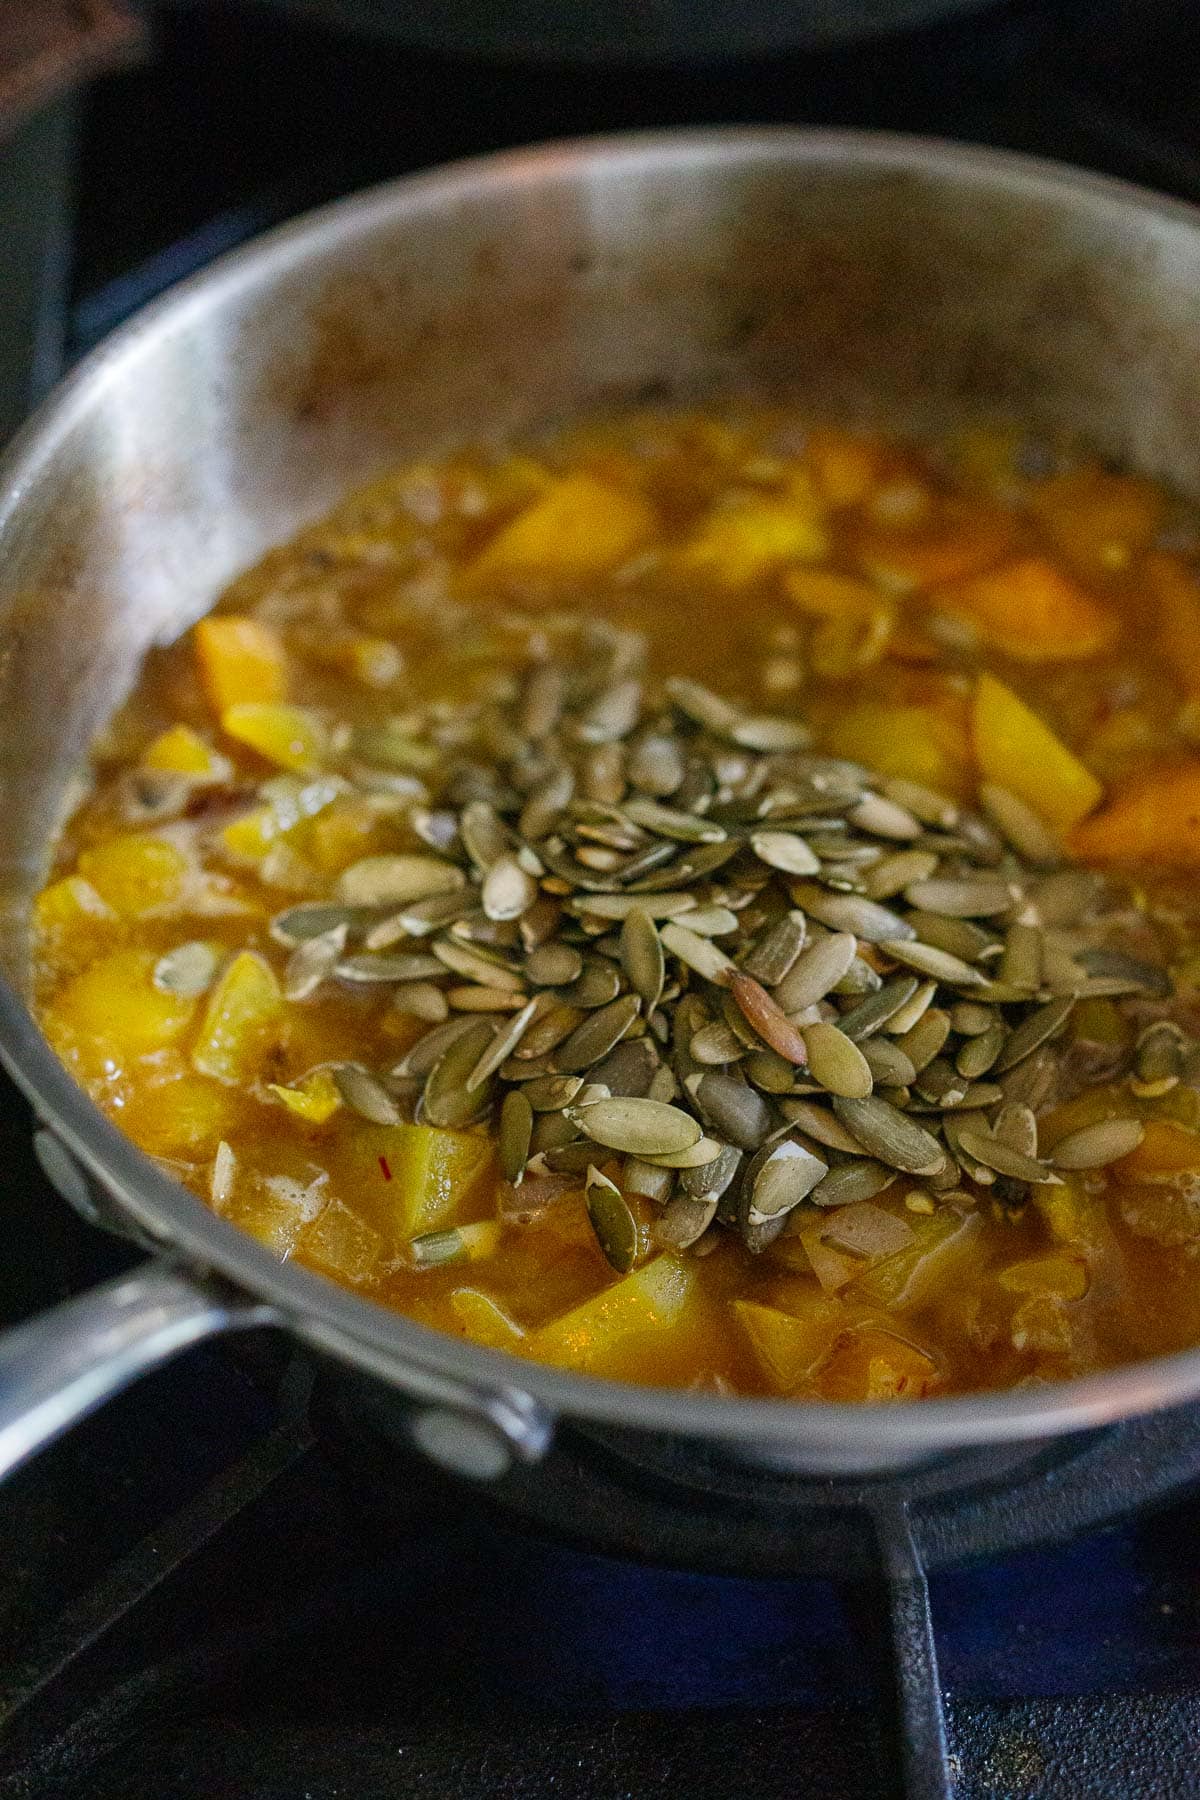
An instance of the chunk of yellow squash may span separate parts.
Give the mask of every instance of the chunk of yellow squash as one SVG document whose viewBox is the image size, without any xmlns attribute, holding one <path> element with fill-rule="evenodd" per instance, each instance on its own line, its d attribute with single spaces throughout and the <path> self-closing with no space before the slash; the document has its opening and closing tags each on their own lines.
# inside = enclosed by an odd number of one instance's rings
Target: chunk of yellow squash
<svg viewBox="0 0 1200 1800">
<path fill-rule="evenodd" d="M 71 980 L 55 998 L 47 1014 L 57 1040 L 61 1032 L 84 1054 L 86 1061 L 101 1064 L 107 1057 L 121 1063 L 155 1052 L 177 1040 L 193 1018 L 197 1003 L 195 999 L 156 989 L 152 977 L 158 957 L 151 951 L 124 949 L 98 959 Z"/>
<path fill-rule="evenodd" d="M 814 1295 L 791 1312 L 740 1298 L 731 1302 L 731 1310 L 765 1378 L 775 1393 L 785 1394 L 796 1390 L 829 1353 L 836 1338 L 847 1322 L 845 1310 L 841 1303 L 824 1295 Z"/>
<path fill-rule="evenodd" d="M 1064 831 L 1076 825 L 1098 805 L 1103 791 L 1100 782 L 1032 709 L 995 677 L 983 673 L 976 684 L 972 715 L 972 730 L 976 756 L 984 779 L 1016 794 L 1055 830 Z"/>
<path fill-rule="evenodd" d="M 492 1147 L 487 1137 L 477 1132 L 448 1130 L 421 1124 L 375 1126 L 364 1123 L 356 1127 L 343 1149 L 354 1202 L 391 1244 L 400 1245 L 422 1234 L 466 1222 L 465 1206 L 491 1163 Z"/>
<path fill-rule="evenodd" d="M 913 1344 L 882 1329 L 867 1327 L 848 1334 L 834 1351 L 819 1375 L 821 1391 L 828 1399 L 855 1402 L 907 1401 L 917 1399 L 933 1391 L 940 1383 L 934 1360 Z"/>
<path fill-rule="evenodd" d="M 50 884 L 39 893 L 34 904 L 35 926 L 41 935 L 73 931 L 82 927 L 96 927 L 112 924 L 118 915 L 87 879 L 76 874 L 64 877 Z"/>
<path fill-rule="evenodd" d="M 1084 660 L 1110 648 L 1121 631 L 1118 616 L 1045 557 L 1025 556 L 936 591 L 932 598 L 936 609 L 968 624 L 980 642 L 1017 660 L 1034 663 Z"/>
<path fill-rule="evenodd" d="M 527 1343 L 533 1358 L 577 1370 L 601 1374 L 609 1371 L 630 1342 L 642 1343 L 677 1326 L 695 1287 L 697 1265 L 661 1255 L 529 1336 Z"/>
<path fill-rule="evenodd" d="M 221 726 L 226 735 L 247 746 L 277 766 L 300 773 L 309 772 L 319 767 L 327 748 L 325 732 L 318 718 L 304 707 L 278 703 L 244 702 L 228 708 L 221 713 Z"/>
<path fill-rule="evenodd" d="M 383 1243 L 379 1234 L 352 1210 L 334 1196 L 322 1209 L 316 1220 L 306 1226 L 299 1234 L 298 1251 L 303 1260 L 342 1283 L 358 1286 L 369 1282 L 378 1275 L 383 1255 Z"/>
<path fill-rule="evenodd" d="M 192 1065 L 197 1072 L 231 1084 L 248 1085 L 257 1075 L 266 1053 L 275 1039 L 284 1004 L 278 980 L 269 964 L 257 953 L 243 950 L 233 957 L 210 992 L 192 1052 Z"/>
<path fill-rule="evenodd" d="M 956 799 L 964 798 L 969 790 L 972 760 L 970 740 L 955 709 L 949 707 L 889 704 L 866 701 L 840 710 L 828 734 L 828 745 L 834 754 L 869 764 L 885 775 L 911 780 Z"/>
<path fill-rule="evenodd" d="M 1192 758 L 1178 764 L 1149 769 L 1130 778 L 1113 791 L 1104 808 L 1075 826 L 1068 843 L 1074 854 L 1086 861 L 1150 865 L 1192 869 L 1200 867 L 1200 759 Z"/>
<path fill-rule="evenodd" d="M 813 562 L 827 555 L 829 545 L 822 508 L 811 495 L 796 493 L 786 496 L 749 494 L 713 508 L 679 551 L 679 566 L 730 590 L 744 588 L 787 562 Z"/>
<path fill-rule="evenodd" d="M 510 1350 L 519 1345 L 526 1335 L 523 1329 L 490 1297 L 477 1289 L 466 1287 L 454 1290 L 450 1296 L 451 1309 L 464 1334 L 474 1342 L 489 1348 Z"/>
<path fill-rule="evenodd" d="M 268 1083 L 268 1090 L 291 1115 L 308 1124 L 321 1126 L 341 1107 L 341 1096 L 329 1070 L 317 1069 L 293 1086 Z"/>
<path fill-rule="evenodd" d="M 584 471 L 557 480 L 535 501 L 500 530 L 477 557 L 469 572 L 473 585 L 512 578 L 543 577 L 574 580 L 600 574 L 622 562 L 653 535 L 657 523 L 651 506 L 640 494 L 605 483 Z"/>
<path fill-rule="evenodd" d="M 286 650 L 277 633 L 257 620 L 243 615 L 226 614 L 203 617 L 194 628 L 193 638 L 201 683 L 212 710 L 219 716 L 233 706 L 250 703 L 278 703 L 286 697 L 288 667 Z"/>
<path fill-rule="evenodd" d="M 135 919 L 172 905 L 182 894 L 189 870 L 188 857 L 168 840 L 149 834 L 120 834 L 80 853 L 78 871 L 109 906 L 124 918 Z"/>
<path fill-rule="evenodd" d="M 142 759 L 143 767 L 157 771 L 183 775 L 200 784 L 225 780 L 231 766 L 213 747 L 188 726 L 180 724 L 171 727 L 153 740 L 147 748 Z"/>
</svg>

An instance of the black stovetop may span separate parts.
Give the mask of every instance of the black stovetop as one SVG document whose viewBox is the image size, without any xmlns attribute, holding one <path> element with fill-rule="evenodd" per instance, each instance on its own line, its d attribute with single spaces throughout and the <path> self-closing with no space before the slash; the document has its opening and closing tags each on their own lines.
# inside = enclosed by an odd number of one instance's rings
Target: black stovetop
<svg viewBox="0 0 1200 1800">
<path fill-rule="evenodd" d="M 602 1559 L 528 1536 L 414 1461 L 399 1502 L 373 1503 L 314 1434 L 306 1371 L 279 1346 L 254 1359 L 208 1347 L 149 1379 L 18 1475 L 0 1496 L 1 1800 L 362 1800 L 409 1795 L 438 1800 L 628 1800 L 878 1796 L 898 1791 L 899 1758 L 878 1682 L 888 1643 L 879 1592 L 810 1581 L 736 1580 Z M 555 134 L 694 120 L 783 119 L 891 126 L 1014 145 L 1102 167 L 1200 199 L 1199 10 L 1184 1 L 1026 0 L 889 45 L 728 69 L 611 72 L 484 67 L 337 37 L 249 5 L 205 6 L 159 15 L 153 60 L 94 89 L 78 117 L 75 230 L 45 261 L 37 381 L 57 340 L 69 361 L 160 288 L 263 226 L 356 185 L 448 157 Z M 1200 1494 L 1189 1488 L 1165 1507 L 1058 1547 L 996 1556 L 934 1573 L 930 1590 L 951 1733 L 950 1781 L 961 1800 L 1132 1800 L 1200 1794 Z M 0 1165 L 5 1173 L 0 1323 L 19 1319 L 134 1259 L 74 1219 L 37 1173 L 24 1106 L 0 1084 Z"/>
</svg>

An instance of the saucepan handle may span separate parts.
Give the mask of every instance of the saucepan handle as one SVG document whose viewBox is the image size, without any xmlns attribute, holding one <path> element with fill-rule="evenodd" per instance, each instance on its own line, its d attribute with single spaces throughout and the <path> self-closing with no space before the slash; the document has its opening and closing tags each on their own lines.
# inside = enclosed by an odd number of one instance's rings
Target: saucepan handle
<svg viewBox="0 0 1200 1800">
<path fill-rule="evenodd" d="M 152 1260 L 39 1316 L 0 1337 L 0 1479 L 142 1374 L 166 1362 L 191 1344 L 226 1332 L 279 1322 L 271 1308 L 219 1283 L 188 1274 L 164 1262 Z"/>
</svg>

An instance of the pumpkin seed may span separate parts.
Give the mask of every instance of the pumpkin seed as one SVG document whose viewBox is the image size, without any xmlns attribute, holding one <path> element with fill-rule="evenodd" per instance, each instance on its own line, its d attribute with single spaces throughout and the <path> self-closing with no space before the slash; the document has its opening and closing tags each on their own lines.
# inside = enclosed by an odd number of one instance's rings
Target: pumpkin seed
<svg viewBox="0 0 1200 1800">
<path fill-rule="evenodd" d="M 459 836 L 477 872 L 485 877 L 494 864 L 509 853 L 510 845 L 509 835 L 494 806 L 489 801 L 477 800 L 469 803 L 463 808 L 458 821 Z"/>
<path fill-rule="evenodd" d="M 443 1052 L 469 1031 L 478 1029 L 481 1022 L 468 1018 L 452 1018 L 437 1026 L 420 1038 L 390 1072 L 392 1076 L 399 1078 L 423 1078 L 430 1072 Z"/>
<path fill-rule="evenodd" d="M 876 1160 L 860 1159 L 832 1169 L 813 1190 L 809 1197 L 813 1204 L 823 1208 L 838 1208 L 871 1199 L 891 1185 L 896 1179 L 896 1170 Z"/>
<path fill-rule="evenodd" d="M 911 997 L 887 1022 L 885 1028 L 890 1035 L 900 1038 L 914 1028 L 930 1007 L 938 986 L 932 979 L 919 984 Z"/>
<path fill-rule="evenodd" d="M 361 908 L 324 903 L 306 903 L 288 909 L 271 920 L 270 934 L 278 942 L 288 947 L 295 947 L 308 940 L 324 936 L 342 927 L 346 933 L 369 922 L 373 915 L 370 908 Z"/>
<path fill-rule="evenodd" d="M 1018 1103 L 1007 1103 L 999 1109 L 991 1134 L 1000 1142 L 1032 1158 L 1038 1155 L 1038 1126 L 1036 1116 L 1029 1106 Z M 972 1125 L 971 1130 L 980 1128 Z"/>
<path fill-rule="evenodd" d="M 834 1097 L 833 1104 L 835 1115 L 864 1148 L 887 1165 L 911 1174 L 925 1176 L 938 1173 L 945 1164 L 945 1154 L 935 1138 L 922 1127 L 875 1094 L 865 1098 Z"/>
<path fill-rule="evenodd" d="M 642 892 L 622 894 L 589 894 L 585 900 L 577 900 L 569 903 L 569 910 L 583 916 L 606 920 L 624 920 L 632 911 L 639 910 L 652 919 L 674 919 L 696 908 L 697 902 L 694 895 L 685 891 L 670 891 L 652 895 Z"/>
<path fill-rule="evenodd" d="M 1054 1167 L 1066 1170 L 1084 1170 L 1104 1167 L 1132 1153 L 1144 1138 L 1144 1127 L 1139 1120 L 1128 1118 L 1115 1118 L 1101 1121 L 1068 1134 L 1057 1142 L 1050 1154 L 1050 1160 Z"/>
<path fill-rule="evenodd" d="M 237 1161 L 231 1146 L 222 1139 L 217 1146 L 210 1175 L 209 1194 L 210 1203 L 217 1212 L 228 1202 L 232 1194 L 237 1168 Z"/>
<path fill-rule="evenodd" d="M 553 663 L 544 663 L 534 667 L 526 676 L 518 719 L 518 728 L 525 737 L 536 742 L 550 735 L 557 725 L 562 712 L 566 685 L 564 671 Z"/>
<path fill-rule="evenodd" d="M 730 729 L 729 735 L 734 743 L 743 748 L 765 754 L 782 754 L 805 749 L 811 741 L 810 730 L 797 719 L 763 715 L 743 718 Z"/>
<path fill-rule="evenodd" d="M 570 1104 L 579 1096 L 585 1084 L 582 1075 L 551 1074 L 538 1077 L 525 1084 L 522 1090 L 535 1113 L 558 1111 Z"/>
<path fill-rule="evenodd" d="M 625 995 L 591 1012 L 558 1046 L 554 1054 L 555 1065 L 561 1072 L 571 1073 L 586 1069 L 607 1055 L 628 1031 L 641 1012 L 641 999 L 635 995 Z"/>
<path fill-rule="evenodd" d="M 995 934 L 971 921 L 950 918 L 916 909 L 909 914 L 909 922 L 922 942 L 969 962 L 977 961 L 991 949 L 997 941 Z"/>
<path fill-rule="evenodd" d="M 720 1137 L 741 1150 L 756 1150 L 773 1128 L 774 1120 L 769 1106 L 760 1093 L 743 1082 L 718 1070 L 707 1070 L 687 1078 L 685 1086 L 694 1099 L 705 1125 Z"/>
<path fill-rule="evenodd" d="M 520 1008 L 525 997 L 506 989 L 478 984 L 466 984 L 449 988 L 446 992 L 446 998 L 451 1010 L 476 1014 L 510 1012 Z"/>
<path fill-rule="evenodd" d="M 806 1099 L 789 1097 L 780 1102 L 780 1109 L 786 1120 L 805 1136 L 830 1149 L 846 1154 L 859 1157 L 865 1154 L 862 1145 L 846 1129 L 828 1108 Z"/>
<path fill-rule="evenodd" d="M 493 1027 L 485 1021 L 472 1019 L 468 1029 L 444 1049 L 427 1076 L 420 1103 L 420 1113 L 425 1123 L 443 1128 L 455 1128 L 469 1123 L 484 1113 L 489 1099 L 488 1083 L 473 1089 L 466 1086 L 469 1076 L 492 1040 Z"/>
<path fill-rule="evenodd" d="M 815 873 L 820 869 L 820 862 L 804 839 L 797 834 L 778 830 L 763 830 L 751 834 L 750 845 L 758 859 L 770 867 L 785 873 L 800 876 Z"/>
<path fill-rule="evenodd" d="M 1183 1032 L 1171 1021 L 1163 1020 L 1150 1025 L 1138 1036 L 1134 1053 L 1135 1080 L 1130 1084 L 1140 1097 L 1159 1097 L 1177 1085 L 1184 1068 L 1188 1042 Z"/>
<path fill-rule="evenodd" d="M 506 1024 L 499 1027 L 491 1043 L 479 1058 L 466 1079 L 467 1090 L 474 1090 L 490 1079 L 513 1052 L 529 1025 L 537 1014 L 540 1002 L 536 996 L 529 1001 Z"/>
<path fill-rule="evenodd" d="M 979 986 L 985 979 L 978 968 L 942 950 L 918 941 L 888 940 L 881 946 L 890 957 L 937 981 L 956 986 Z"/>
<path fill-rule="evenodd" d="M 686 718 L 720 736 L 731 736 L 741 721 L 741 715 L 733 705 L 697 682 L 684 678 L 672 678 L 666 682 L 666 691 L 673 704 Z"/>
<path fill-rule="evenodd" d="M 786 977 L 804 948 L 807 930 L 803 913 L 790 911 L 759 935 L 741 961 L 742 969 L 765 986 L 774 988 Z"/>
<path fill-rule="evenodd" d="M 687 1194 L 678 1194 L 669 1200 L 663 1212 L 654 1222 L 651 1228 L 651 1236 L 656 1243 L 666 1249 L 681 1252 L 694 1246 L 711 1224 L 717 1212 L 718 1200 L 715 1196 L 707 1199 L 695 1198 Z"/>
<path fill-rule="evenodd" d="M 663 948 L 705 979 L 720 984 L 726 984 L 737 967 L 728 956 L 709 940 L 692 933 L 683 925 L 673 921 L 663 926 L 660 935 Z"/>
<path fill-rule="evenodd" d="M 379 1125 L 396 1125 L 402 1123 L 402 1114 L 385 1088 L 368 1070 L 356 1063 L 345 1063 L 334 1067 L 331 1071 L 334 1083 L 344 1103 L 359 1116 Z"/>
<path fill-rule="evenodd" d="M 620 1274 L 627 1274 L 636 1264 L 640 1246 L 640 1232 L 636 1217 L 619 1188 L 592 1164 L 586 1169 L 585 1200 L 589 1220 L 601 1249 L 610 1265 Z"/>
<path fill-rule="evenodd" d="M 1013 891 L 1006 882 L 985 877 L 954 879 L 943 877 L 911 882 L 905 890 L 905 897 L 912 906 L 920 910 L 959 919 L 988 918 L 1008 911 L 1014 903 Z"/>
<path fill-rule="evenodd" d="M 503 1178 L 514 1185 L 522 1181 L 529 1153 L 533 1127 L 533 1111 L 527 1090 L 513 1088 L 506 1094 L 501 1109 L 498 1130 L 498 1162 Z"/>
<path fill-rule="evenodd" d="M 787 1138 L 758 1152 L 748 1165 L 743 1183 L 740 1212 L 745 1225 L 755 1229 L 790 1212 L 811 1194 L 829 1171 L 829 1165 L 793 1139 Z"/>
<path fill-rule="evenodd" d="M 161 991 L 183 997 L 196 997 L 206 992 L 213 982 L 221 960 L 221 953 L 212 945 L 198 939 L 180 944 L 161 957 L 154 966 L 152 977 L 153 985 Z M 345 926 L 339 929 L 344 943 Z"/>
<path fill-rule="evenodd" d="M 680 1191 L 690 1197 L 706 1201 L 718 1201 L 728 1192 L 738 1175 L 743 1159 L 742 1152 L 732 1145 L 721 1145 L 716 1157 L 704 1163 L 682 1170 L 677 1179 Z"/>
<path fill-rule="evenodd" d="M 855 958 L 857 946 L 855 937 L 847 933 L 836 933 L 818 940 L 801 952 L 790 969 L 775 986 L 774 999 L 781 1009 L 790 1016 L 823 999 L 845 975 Z"/>
<path fill-rule="evenodd" d="M 955 1003 L 950 1013 L 951 1027 L 956 1034 L 963 1036 L 977 1036 L 989 1031 L 995 1023 L 995 1016 L 991 1007 L 972 1001 L 960 1001 Z"/>
<path fill-rule="evenodd" d="M 466 878 L 462 870 L 456 865 L 435 857 L 416 854 L 370 856 L 351 865 L 337 878 L 338 899 L 355 906 L 399 906 L 464 887 Z"/>
<path fill-rule="evenodd" d="M 939 860 L 936 854 L 921 850 L 902 850 L 886 855 L 864 873 L 864 890 L 868 898 L 878 901 L 887 900 L 913 885 L 927 880 L 937 869 Z"/>
<path fill-rule="evenodd" d="M 1005 1072 L 1059 1033 L 1064 1027 L 1075 1004 L 1074 996 L 1063 996 L 1046 1003 L 1027 1015 L 1013 1030 L 992 1066 L 994 1074 Z"/>
<path fill-rule="evenodd" d="M 878 903 L 860 896 L 830 893 L 810 883 L 799 883 L 792 886 L 792 898 L 796 905 L 833 931 L 851 933 L 860 940 L 870 943 L 883 943 L 890 940 L 901 941 L 916 937 L 915 929 L 896 913 Z"/>
<path fill-rule="evenodd" d="M 605 1006 L 618 997 L 622 989 L 620 973 L 614 965 L 601 957 L 588 957 L 577 980 L 561 990 L 559 996 L 563 1003 L 580 1008 L 586 1011 Z"/>
<path fill-rule="evenodd" d="M 1022 858 L 1036 867 L 1053 868 L 1061 861 L 1061 852 L 1058 842 L 1037 813 L 1024 801 L 1010 791 L 994 783 L 981 783 L 979 793 L 980 803 L 987 816 Z"/>
<path fill-rule="evenodd" d="M 857 829 L 872 835 L 898 841 L 912 840 L 922 835 L 921 823 L 911 812 L 894 800 L 877 793 L 867 793 L 847 814 L 848 821 Z"/>
<path fill-rule="evenodd" d="M 627 1156 L 623 1162 L 620 1186 L 624 1193 L 638 1195 L 664 1206 L 672 1194 L 675 1178 L 671 1169 L 659 1167 L 632 1156 Z"/>
<path fill-rule="evenodd" d="M 656 1073 L 661 1071 L 660 1058 L 654 1045 L 646 1038 L 622 1041 L 601 1061 L 592 1066 L 591 1073 L 593 1079 L 604 1084 L 614 1097 L 644 1097 L 649 1095 Z"/>
<path fill-rule="evenodd" d="M 640 681 L 630 678 L 614 682 L 600 691 L 579 718 L 577 729 L 580 741 L 594 745 L 612 743 L 627 736 L 637 724 L 641 709 L 642 687 Z"/>
<path fill-rule="evenodd" d="M 873 1086 L 872 1070 L 859 1046 L 837 1026 L 823 1021 L 818 1021 L 804 1027 L 802 1035 L 807 1049 L 809 1070 L 815 1080 L 831 1093 L 860 1099 L 870 1094 Z"/>
<path fill-rule="evenodd" d="M 997 1021 L 985 1032 L 968 1039 L 959 1050 L 955 1059 L 955 1066 L 958 1072 L 970 1080 L 978 1079 L 992 1068 L 1006 1041 L 1008 1035 L 1004 1023 Z"/>
<path fill-rule="evenodd" d="M 960 812 L 956 804 L 947 797 L 921 784 L 900 777 L 885 777 L 880 780 L 880 790 L 885 796 L 904 808 L 924 824 L 946 831 L 953 831 L 959 822 Z"/>
<path fill-rule="evenodd" d="M 484 986 L 516 993 L 523 991 L 524 981 L 522 974 L 509 966 L 499 957 L 486 952 L 480 947 L 468 945 L 449 937 L 440 937 L 431 944 L 432 955 L 446 968 L 466 979 Z"/>
<path fill-rule="evenodd" d="M 920 985 L 914 976 L 899 975 L 890 979 L 842 1015 L 839 1021 L 839 1028 L 856 1042 L 861 1042 L 882 1029 L 909 1003 Z"/>
<path fill-rule="evenodd" d="M 439 1024 L 448 1017 L 449 1003 L 443 990 L 430 982 L 419 981 L 400 984 L 394 991 L 391 1003 L 393 1011 L 402 1015 L 415 1017 L 432 1024 Z"/>
<path fill-rule="evenodd" d="M 747 1054 L 746 1046 L 740 1037 L 723 1021 L 715 1021 L 701 1028 L 690 1040 L 689 1052 L 694 1062 L 707 1066 L 719 1066 L 738 1061 Z M 792 1078 L 789 1064 L 788 1086 Z"/>
<path fill-rule="evenodd" d="M 538 898 L 539 891 L 537 881 L 522 868 L 515 856 L 503 855 L 490 866 L 482 886 L 481 899 L 483 910 L 489 919 L 504 921 L 519 918 Z"/>
<path fill-rule="evenodd" d="M 1018 921 L 1010 926 L 1006 934 L 1003 954 L 999 966 L 998 978 L 1000 982 L 1035 993 L 1040 987 L 1043 975 L 1044 934 L 1040 927 Z"/>
<path fill-rule="evenodd" d="M 445 967 L 436 956 L 416 954 L 378 955 L 363 954 L 337 960 L 334 972 L 338 978 L 356 985 L 383 984 L 427 979 L 444 975 Z M 310 945 L 322 941 L 310 939 Z"/>
<path fill-rule="evenodd" d="M 916 1080 L 917 1069 L 896 1040 L 879 1034 L 863 1040 L 861 1054 L 875 1085 L 882 1087 L 908 1087 Z"/>
<path fill-rule="evenodd" d="M 1036 1185 L 1055 1184 L 1059 1178 L 1042 1163 L 996 1138 L 992 1133 L 974 1130 L 964 1130 L 960 1135 L 960 1143 L 965 1152 L 977 1161 L 1001 1175 Z"/>
<path fill-rule="evenodd" d="M 539 843 L 555 829 L 569 805 L 575 790 L 575 777 L 569 766 L 563 765 L 554 770 L 534 788 L 527 798 L 518 818 L 517 829 L 521 838 L 531 844 Z"/>
<path fill-rule="evenodd" d="M 680 1109 L 645 1098 L 611 1097 L 586 1106 L 569 1109 L 568 1116 L 592 1141 L 614 1150 L 644 1158 L 684 1151 L 699 1143 L 703 1134 L 700 1124 L 689 1114 Z"/>
<path fill-rule="evenodd" d="M 771 1094 L 788 1093 L 791 1089 L 796 1077 L 796 1068 L 787 1059 L 768 1049 L 751 1052 L 743 1064 L 745 1075 L 755 1086 Z"/>
<path fill-rule="evenodd" d="M 667 1152 L 655 1155 L 646 1154 L 645 1160 L 655 1165 L 673 1170 L 688 1171 L 708 1166 L 718 1157 L 722 1148 L 718 1140 L 703 1135 L 696 1143 L 682 1150 Z"/>
<path fill-rule="evenodd" d="M 629 913 L 623 922 L 620 937 L 620 954 L 625 976 L 634 992 L 640 996 L 648 1014 L 655 1007 L 662 991 L 665 974 L 665 963 L 662 943 L 655 925 L 644 909 L 638 908 Z"/>
<path fill-rule="evenodd" d="M 567 986 L 578 978 L 583 968 L 583 957 L 574 946 L 560 942 L 547 942 L 533 949 L 526 958 L 524 973 L 527 980 L 537 987 Z"/>
<path fill-rule="evenodd" d="M 730 992 L 734 1002 L 749 1025 L 775 1053 L 791 1063 L 802 1065 L 807 1061 L 807 1050 L 803 1036 L 790 1022 L 775 1000 L 760 984 L 740 970 L 735 969 L 730 979 Z"/>
</svg>

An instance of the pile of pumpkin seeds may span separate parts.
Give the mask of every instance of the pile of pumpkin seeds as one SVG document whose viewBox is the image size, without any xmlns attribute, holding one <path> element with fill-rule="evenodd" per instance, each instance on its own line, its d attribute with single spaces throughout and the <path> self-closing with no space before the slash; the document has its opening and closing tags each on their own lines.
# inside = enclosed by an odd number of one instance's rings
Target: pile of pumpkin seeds
<svg viewBox="0 0 1200 1800">
<path fill-rule="evenodd" d="M 615 1268 L 628 1269 L 645 1243 L 631 1197 L 653 1204 L 653 1241 L 677 1251 L 713 1243 L 712 1228 L 731 1227 L 754 1252 L 773 1242 L 797 1208 L 858 1209 L 901 1179 L 912 1212 L 991 1198 L 1010 1209 L 1065 1170 L 1097 1170 L 1132 1150 L 1142 1133 L 1134 1114 L 1090 1125 L 1041 1153 L 1037 1115 L 1081 1085 L 1069 1026 L 1077 1004 L 1100 996 L 1149 1020 L 1125 1066 L 1104 1068 L 1144 1096 L 1163 1092 L 1189 1070 L 1193 1047 L 1157 1005 L 1171 996 L 1166 967 L 1123 948 L 1146 922 L 1093 872 L 1067 866 L 1039 818 L 1017 796 L 987 785 L 974 812 L 929 789 L 815 752 L 799 718 L 756 713 L 688 679 L 649 680 L 641 640 L 603 622 L 575 622 L 569 631 L 528 630 L 517 667 L 487 695 L 379 727 L 341 733 L 342 780 L 387 799 L 414 847 L 348 867 L 330 901 L 294 905 L 273 920 L 272 935 L 290 950 L 284 991 L 300 1002 L 330 982 L 390 990 L 390 1004 L 426 1027 L 395 1067 L 339 1066 L 334 1073 L 343 1102 L 369 1120 L 460 1127 L 491 1122 L 497 1134 L 505 1217 L 529 1218 L 558 1193 L 584 1184 L 598 1240 Z M 900 1221 L 873 1207 L 872 1243 Z"/>
</svg>

